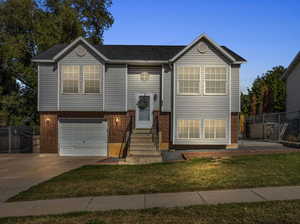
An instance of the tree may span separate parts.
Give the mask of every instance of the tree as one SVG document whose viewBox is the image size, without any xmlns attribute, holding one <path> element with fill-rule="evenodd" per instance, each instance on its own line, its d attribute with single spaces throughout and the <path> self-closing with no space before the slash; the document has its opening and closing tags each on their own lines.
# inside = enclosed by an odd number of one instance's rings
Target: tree
<svg viewBox="0 0 300 224">
<path fill-rule="evenodd" d="M 94 43 L 102 43 L 104 31 L 110 27 L 113 22 L 113 18 L 108 9 L 111 5 L 111 0 L 7 0 L 2 0 L 0 3 L 0 75 L 0 111 L 8 113 L 10 118 L 15 117 L 14 119 L 10 119 L 10 124 L 20 124 L 30 116 L 36 123 L 38 118 L 36 110 L 37 106 L 37 70 L 36 65 L 31 62 L 32 57 L 58 43 L 69 43 L 80 35 L 90 39 Z"/>
<path fill-rule="evenodd" d="M 251 88 L 249 89 L 247 94 L 242 94 L 241 98 L 242 106 L 242 112 L 246 114 L 256 115 L 257 114 L 277 112 L 281 112 L 285 110 L 285 106 L 286 90 L 285 83 L 281 78 L 286 69 L 282 66 L 276 66 L 271 69 L 264 74 L 260 77 L 258 76 L 254 81 Z"/>
</svg>

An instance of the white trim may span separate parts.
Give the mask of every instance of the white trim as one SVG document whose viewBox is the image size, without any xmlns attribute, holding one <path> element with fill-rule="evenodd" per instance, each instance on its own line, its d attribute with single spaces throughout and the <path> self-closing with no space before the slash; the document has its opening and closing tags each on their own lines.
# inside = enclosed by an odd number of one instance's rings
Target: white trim
<svg viewBox="0 0 300 224">
<path fill-rule="evenodd" d="M 172 144 L 176 143 L 175 142 L 176 137 L 175 136 L 175 125 L 176 119 L 175 115 L 176 107 L 176 85 L 175 85 L 177 77 L 176 70 L 176 64 L 173 64 L 173 101 L 172 116 L 173 120 L 172 124 L 173 122 L 172 133 Z"/>
<path fill-rule="evenodd" d="M 228 120 L 225 118 L 204 118 L 203 121 L 203 139 L 206 140 L 225 140 L 227 139 L 229 134 L 227 130 L 228 128 Z M 214 126 L 214 138 L 206 138 L 205 135 L 205 121 L 207 121 L 210 120 L 218 121 L 220 120 L 225 122 L 225 138 L 216 138 L 216 131 Z"/>
<path fill-rule="evenodd" d="M 226 96 L 230 94 L 228 94 L 229 88 L 229 79 L 231 75 L 228 74 L 230 66 L 226 65 L 203 65 L 204 69 L 203 78 L 203 95 L 206 96 Z M 225 89 L 225 93 L 206 93 L 206 77 L 205 79 L 206 72 L 206 68 L 215 68 L 217 67 L 221 67 L 226 69 L 226 76 L 225 80 L 226 82 Z"/>
<path fill-rule="evenodd" d="M 232 89 L 231 84 L 232 86 L 231 79 L 232 74 L 231 67 L 230 65 L 229 67 L 229 88 L 228 86 L 229 90 L 229 116 L 228 127 L 226 128 L 229 128 L 228 133 L 228 143 L 231 144 L 231 119 L 232 103 Z M 240 97 L 240 92 L 239 95 Z"/>
<path fill-rule="evenodd" d="M 169 61 L 167 60 L 114 60 L 110 59 L 106 62 L 109 63 L 124 63 L 130 65 L 140 65 L 144 64 L 153 65 L 159 65 L 165 63 L 169 63 Z"/>
<path fill-rule="evenodd" d="M 110 60 L 107 58 L 102 54 L 95 48 L 82 37 L 79 37 L 76 39 L 66 47 L 53 57 L 53 60 L 56 60 L 58 58 L 68 50 L 76 44 L 77 44 L 77 42 L 81 41 L 85 44 L 90 48 L 98 55 L 103 59 L 106 61 Z"/>
<path fill-rule="evenodd" d="M 32 59 L 31 62 L 42 62 L 40 63 L 47 62 L 56 62 L 54 60 L 48 59 Z"/>
<path fill-rule="evenodd" d="M 38 63 L 37 68 L 37 78 L 38 84 L 37 99 L 37 110 L 40 111 L 40 70 L 39 66 L 40 66 Z"/>
<path fill-rule="evenodd" d="M 57 74 L 58 72 L 57 76 L 58 74 L 57 81 L 57 110 L 60 111 L 60 100 L 61 86 L 60 87 L 61 83 L 61 79 L 60 81 L 61 77 L 60 70 L 60 65 L 61 67 L 60 63 L 57 63 Z"/>
<path fill-rule="evenodd" d="M 161 100 L 161 110 L 164 111 L 164 75 L 163 77 L 164 71 L 164 65 L 161 65 L 161 83 L 160 81 L 161 85 L 161 89 L 160 87 L 161 91 L 161 98 L 160 96 Z"/>
<path fill-rule="evenodd" d="M 135 127 L 138 128 L 151 128 L 153 123 L 153 119 L 154 103 L 154 98 L 153 100 L 154 93 L 136 93 L 135 95 L 136 103 L 137 103 L 139 96 L 149 96 L 150 98 L 150 116 L 150 120 L 145 122 L 149 122 L 150 126 L 151 127 L 145 126 L 148 124 L 144 124 L 140 123 L 144 121 L 139 121 L 139 109 L 137 105 L 136 104 L 135 117 Z"/>
<path fill-rule="evenodd" d="M 188 45 L 182 50 L 173 57 L 170 61 L 173 62 L 177 59 L 188 50 L 198 42 L 202 39 L 204 38 L 220 51 L 222 53 L 229 58 L 232 62 L 236 62 L 236 60 L 224 50 L 224 49 L 211 39 L 205 34 L 202 34 L 199 36 Z"/>
<path fill-rule="evenodd" d="M 125 110 L 127 113 L 128 109 L 128 64 L 126 64 L 125 79 Z"/>
<path fill-rule="evenodd" d="M 177 119 L 176 122 L 176 139 L 179 140 L 200 140 L 202 135 L 201 129 L 202 130 L 201 124 L 202 122 L 201 123 L 202 119 L 201 118 L 195 119 L 191 119 L 179 118 L 181 119 Z M 182 138 L 178 137 L 178 121 L 182 121 L 180 120 L 185 121 L 199 121 L 199 138 L 194 138 L 186 137 L 188 138 Z M 189 137 L 189 126 L 188 128 L 188 135 Z"/>
<path fill-rule="evenodd" d="M 105 71 L 106 67 L 105 69 L 105 64 L 102 64 L 102 71 L 103 69 L 102 74 L 102 80 L 101 79 L 101 75 L 100 78 L 101 82 L 102 81 L 102 92 L 103 106 L 102 110 L 105 111 L 105 73 L 106 75 Z"/>
</svg>

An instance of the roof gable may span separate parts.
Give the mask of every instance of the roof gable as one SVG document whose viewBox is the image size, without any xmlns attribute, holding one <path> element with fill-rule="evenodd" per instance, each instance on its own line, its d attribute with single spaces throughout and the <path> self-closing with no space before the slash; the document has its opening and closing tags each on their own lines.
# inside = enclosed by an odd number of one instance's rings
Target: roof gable
<svg viewBox="0 0 300 224">
<path fill-rule="evenodd" d="M 290 74 L 291 74 L 294 69 L 300 62 L 300 50 L 297 55 L 294 58 L 286 70 L 282 77 L 283 79 L 287 79 Z"/>
<path fill-rule="evenodd" d="M 235 60 L 237 59 L 225 49 L 224 48 L 220 46 L 211 39 L 206 35 L 204 34 L 202 34 L 199 36 L 193 41 L 179 52 L 172 58 L 169 60 L 173 62 L 175 61 L 179 58 L 194 46 L 202 40 L 204 40 L 206 41 L 218 50 L 218 51 L 232 62 L 245 62 L 245 60 L 241 61 Z"/>
<path fill-rule="evenodd" d="M 82 43 L 92 50 L 96 54 L 102 58 L 105 62 L 112 63 L 140 62 L 145 63 L 167 63 L 171 62 L 175 57 L 179 57 L 186 51 L 193 46 L 203 38 L 208 38 L 204 35 L 199 38 L 199 37 L 188 46 L 182 45 L 175 46 L 169 45 L 92 45 L 85 40 L 84 38 L 80 37 L 75 40 L 69 44 L 59 44 L 55 45 L 49 49 L 34 57 L 32 59 L 33 62 L 54 62 L 76 45 Z M 216 47 L 219 52 L 227 58 L 234 63 L 241 63 L 246 61 L 246 60 L 231 50 L 224 46 L 220 46 L 215 44 L 212 46 Z"/>
</svg>

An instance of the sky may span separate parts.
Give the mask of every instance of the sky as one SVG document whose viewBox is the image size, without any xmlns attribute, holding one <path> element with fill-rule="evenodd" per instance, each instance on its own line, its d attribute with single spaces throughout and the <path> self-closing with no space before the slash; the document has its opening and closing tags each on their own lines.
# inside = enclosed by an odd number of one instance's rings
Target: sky
<svg viewBox="0 0 300 224">
<path fill-rule="evenodd" d="M 127 44 L 172 45 L 187 45 L 202 33 L 206 34 L 217 43 L 228 47 L 246 59 L 247 63 L 242 65 L 241 70 L 241 90 L 244 91 L 249 87 L 255 78 L 275 66 L 279 65 L 288 66 L 289 64 L 300 49 L 300 0 L 113 0 L 113 4 L 110 10 L 114 17 L 115 21 L 111 28 L 104 33 L 104 44 Z"/>
</svg>

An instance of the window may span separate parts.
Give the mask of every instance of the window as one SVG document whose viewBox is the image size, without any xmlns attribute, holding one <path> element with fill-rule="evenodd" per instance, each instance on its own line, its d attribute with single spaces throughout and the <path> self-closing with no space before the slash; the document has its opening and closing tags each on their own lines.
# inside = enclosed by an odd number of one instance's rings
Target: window
<svg viewBox="0 0 300 224">
<path fill-rule="evenodd" d="M 180 138 L 192 139 L 193 138 L 200 138 L 200 120 L 178 120 L 177 123 L 177 137 Z"/>
<path fill-rule="evenodd" d="M 183 67 L 178 67 L 177 78 L 177 84 L 178 88 L 177 93 L 180 95 L 199 95 L 200 93 L 200 67 L 191 67 L 181 66 Z"/>
<path fill-rule="evenodd" d="M 84 92 L 87 93 L 99 93 L 100 91 L 100 66 L 98 65 L 84 65 L 83 68 L 84 86 Z"/>
<path fill-rule="evenodd" d="M 63 93 L 78 93 L 79 91 L 79 84 L 80 70 L 80 66 L 78 65 L 63 65 L 62 68 L 62 73 L 63 89 Z"/>
<path fill-rule="evenodd" d="M 211 139 L 222 138 L 226 138 L 226 120 L 205 120 L 204 125 L 204 132 L 205 138 Z"/>
<path fill-rule="evenodd" d="M 227 81 L 226 68 L 224 67 L 206 67 L 205 70 L 205 94 L 210 95 L 226 95 L 226 87 Z"/>
</svg>

